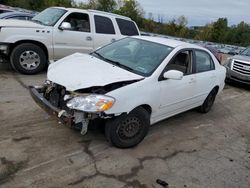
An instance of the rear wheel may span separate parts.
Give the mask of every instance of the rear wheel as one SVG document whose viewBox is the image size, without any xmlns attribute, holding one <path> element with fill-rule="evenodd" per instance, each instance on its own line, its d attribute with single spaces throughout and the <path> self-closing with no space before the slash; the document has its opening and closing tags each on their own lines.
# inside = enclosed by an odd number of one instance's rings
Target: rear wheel
<svg viewBox="0 0 250 188">
<path fill-rule="evenodd" d="M 105 134 L 108 140 L 115 146 L 121 148 L 127 148 L 132 147 L 138 144 L 143 140 L 147 133 L 149 129 L 150 124 L 150 120 L 148 112 L 143 108 L 139 107 L 130 112 L 130 113 L 126 115 L 122 115 L 113 119 L 107 121 L 105 129 Z"/>
<path fill-rule="evenodd" d="M 35 74 L 40 72 L 45 69 L 45 68 L 47 64 L 47 59 L 45 54 L 43 50 L 38 46 L 34 44 L 30 43 L 23 43 L 25 44 L 21 44 L 15 47 L 12 52 L 10 57 L 10 61 L 13 68 L 19 72 L 25 74 Z"/>
<path fill-rule="evenodd" d="M 213 105 L 217 94 L 217 90 L 215 89 L 213 89 L 209 94 L 202 105 L 197 109 L 202 113 L 206 113 L 210 111 Z"/>
</svg>

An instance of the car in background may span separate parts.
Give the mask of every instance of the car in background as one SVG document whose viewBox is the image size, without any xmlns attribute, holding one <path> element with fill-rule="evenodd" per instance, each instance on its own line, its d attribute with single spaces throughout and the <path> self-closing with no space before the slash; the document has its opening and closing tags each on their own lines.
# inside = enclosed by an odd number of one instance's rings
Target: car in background
<svg viewBox="0 0 250 188">
<path fill-rule="evenodd" d="M 13 10 L 5 8 L 0 8 L 0 14 L 8 12 L 13 12 Z"/>
<path fill-rule="evenodd" d="M 219 64 L 218 60 L 214 57 L 210 51 L 202 47 L 184 42 L 156 37 L 140 36 L 127 37 L 100 48 L 90 54 L 85 54 L 77 53 L 66 57 L 54 63 L 50 64 L 47 75 L 47 81 L 41 86 L 30 86 L 30 92 L 34 100 L 48 112 L 55 115 L 65 123 L 73 127 L 81 128 L 81 134 L 86 134 L 91 121 L 102 120 L 105 127 L 105 135 L 110 142 L 117 147 L 124 148 L 132 147 L 141 142 L 148 132 L 150 125 L 172 116 L 197 107 L 201 113 L 205 113 L 210 110 L 218 93 L 223 90 L 226 71 L 224 67 Z"/>
<path fill-rule="evenodd" d="M 41 12 L 29 21 L 19 20 L 0 20 L 0 26 L 1 30 L 0 39 L 0 59 L 8 59 L 14 69 L 24 74 L 35 74 L 45 69 L 49 62 L 53 62 L 76 52 L 89 53 L 98 48 L 109 43 L 127 36 L 140 35 L 138 28 L 135 22 L 128 17 L 101 11 L 59 7 L 50 7 Z"/>
<path fill-rule="evenodd" d="M 218 52 L 220 51 L 215 48 L 210 46 L 203 46 L 206 48 L 211 52 L 213 53 L 213 54 L 221 64 L 223 56 L 222 55 L 220 52 Z"/>
<path fill-rule="evenodd" d="M 0 19 L 11 19 L 26 20 L 30 20 L 37 14 L 33 13 L 19 12 L 14 11 L 16 12 L 8 12 L 0 14 Z"/>
<path fill-rule="evenodd" d="M 227 70 L 226 79 L 228 81 L 234 81 L 250 85 L 250 46 L 249 46 L 238 55 L 228 58 L 224 65 L 225 66 Z"/>
</svg>

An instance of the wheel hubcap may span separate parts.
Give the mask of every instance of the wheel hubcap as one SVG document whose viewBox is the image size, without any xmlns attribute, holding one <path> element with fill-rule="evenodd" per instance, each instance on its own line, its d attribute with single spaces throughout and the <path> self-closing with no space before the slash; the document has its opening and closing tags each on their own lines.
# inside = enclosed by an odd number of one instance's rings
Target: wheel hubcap
<svg viewBox="0 0 250 188">
<path fill-rule="evenodd" d="M 36 52 L 29 50 L 31 51 L 26 51 L 21 54 L 19 60 L 20 63 L 23 68 L 27 70 L 33 70 L 37 68 L 39 66 L 40 62 L 40 57 Z"/>
<path fill-rule="evenodd" d="M 119 125 L 118 133 L 120 137 L 121 138 L 125 140 L 127 140 L 135 137 L 140 133 L 141 125 L 141 121 L 136 117 L 132 117 L 130 118 L 129 118 L 122 122 L 120 126 Z"/>
</svg>

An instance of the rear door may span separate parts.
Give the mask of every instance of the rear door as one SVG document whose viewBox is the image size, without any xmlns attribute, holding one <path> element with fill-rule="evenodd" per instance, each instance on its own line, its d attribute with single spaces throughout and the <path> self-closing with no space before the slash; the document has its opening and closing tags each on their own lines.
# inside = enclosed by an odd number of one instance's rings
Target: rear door
<svg viewBox="0 0 250 188">
<path fill-rule="evenodd" d="M 102 46 L 110 43 L 113 42 L 119 38 L 117 33 L 116 33 L 114 25 L 112 20 L 110 17 L 99 15 L 94 15 L 94 23 L 95 27 L 94 36 L 94 45 L 95 49 Z"/>
<path fill-rule="evenodd" d="M 63 29 L 65 30 L 60 29 L 60 24 L 59 27 L 54 27 L 53 35 L 54 57 L 54 59 L 59 59 L 68 55 L 70 55 L 77 52 L 84 53 L 88 53 L 92 51 L 93 49 L 93 37 L 89 14 L 85 13 L 75 12 L 74 13 L 70 13 L 61 23 L 61 25 L 64 21 L 69 23 L 71 27 L 68 29 Z"/>
<path fill-rule="evenodd" d="M 213 60 L 208 52 L 201 50 L 194 50 L 194 54 L 195 62 L 194 64 L 195 74 L 196 72 L 195 77 L 196 83 L 195 81 L 194 95 L 194 99 L 196 103 L 202 104 L 210 92 L 215 86 L 216 79 L 216 75 L 215 66 Z"/>
</svg>

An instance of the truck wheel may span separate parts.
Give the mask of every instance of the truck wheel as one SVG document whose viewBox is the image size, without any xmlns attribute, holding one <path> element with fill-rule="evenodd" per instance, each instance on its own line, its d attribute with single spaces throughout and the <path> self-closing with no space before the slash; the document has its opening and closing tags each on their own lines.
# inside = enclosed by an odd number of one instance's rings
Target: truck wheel
<svg viewBox="0 0 250 188">
<path fill-rule="evenodd" d="M 150 125 L 150 120 L 148 112 L 143 108 L 139 107 L 129 113 L 130 114 L 123 115 L 107 121 L 105 128 L 105 134 L 108 140 L 115 146 L 121 148 L 127 148 L 132 147 L 138 144 L 143 140 L 147 133 L 149 129 Z"/>
<path fill-rule="evenodd" d="M 209 94 L 202 105 L 198 108 L 198 111 L 202 113 L 206 113 L 209 112 L 213 105 L 217 94 L 217 90 L 215 89 L 213 89 Z"/>
<path fill-rule="evenodd" d="M 13 68 L 19 72 L 25 74 L 35 74 L 40 72 L 45 69 L 45 68 L 47 64 L 47 59 L 45 54 L 43 50 L 38 46 L 34 44 L 30 43 L 23 43 L 25 44 L 21 44 L 15 47 L 12 52 L 10 57 L 10 61 Z"/>
</svg>

